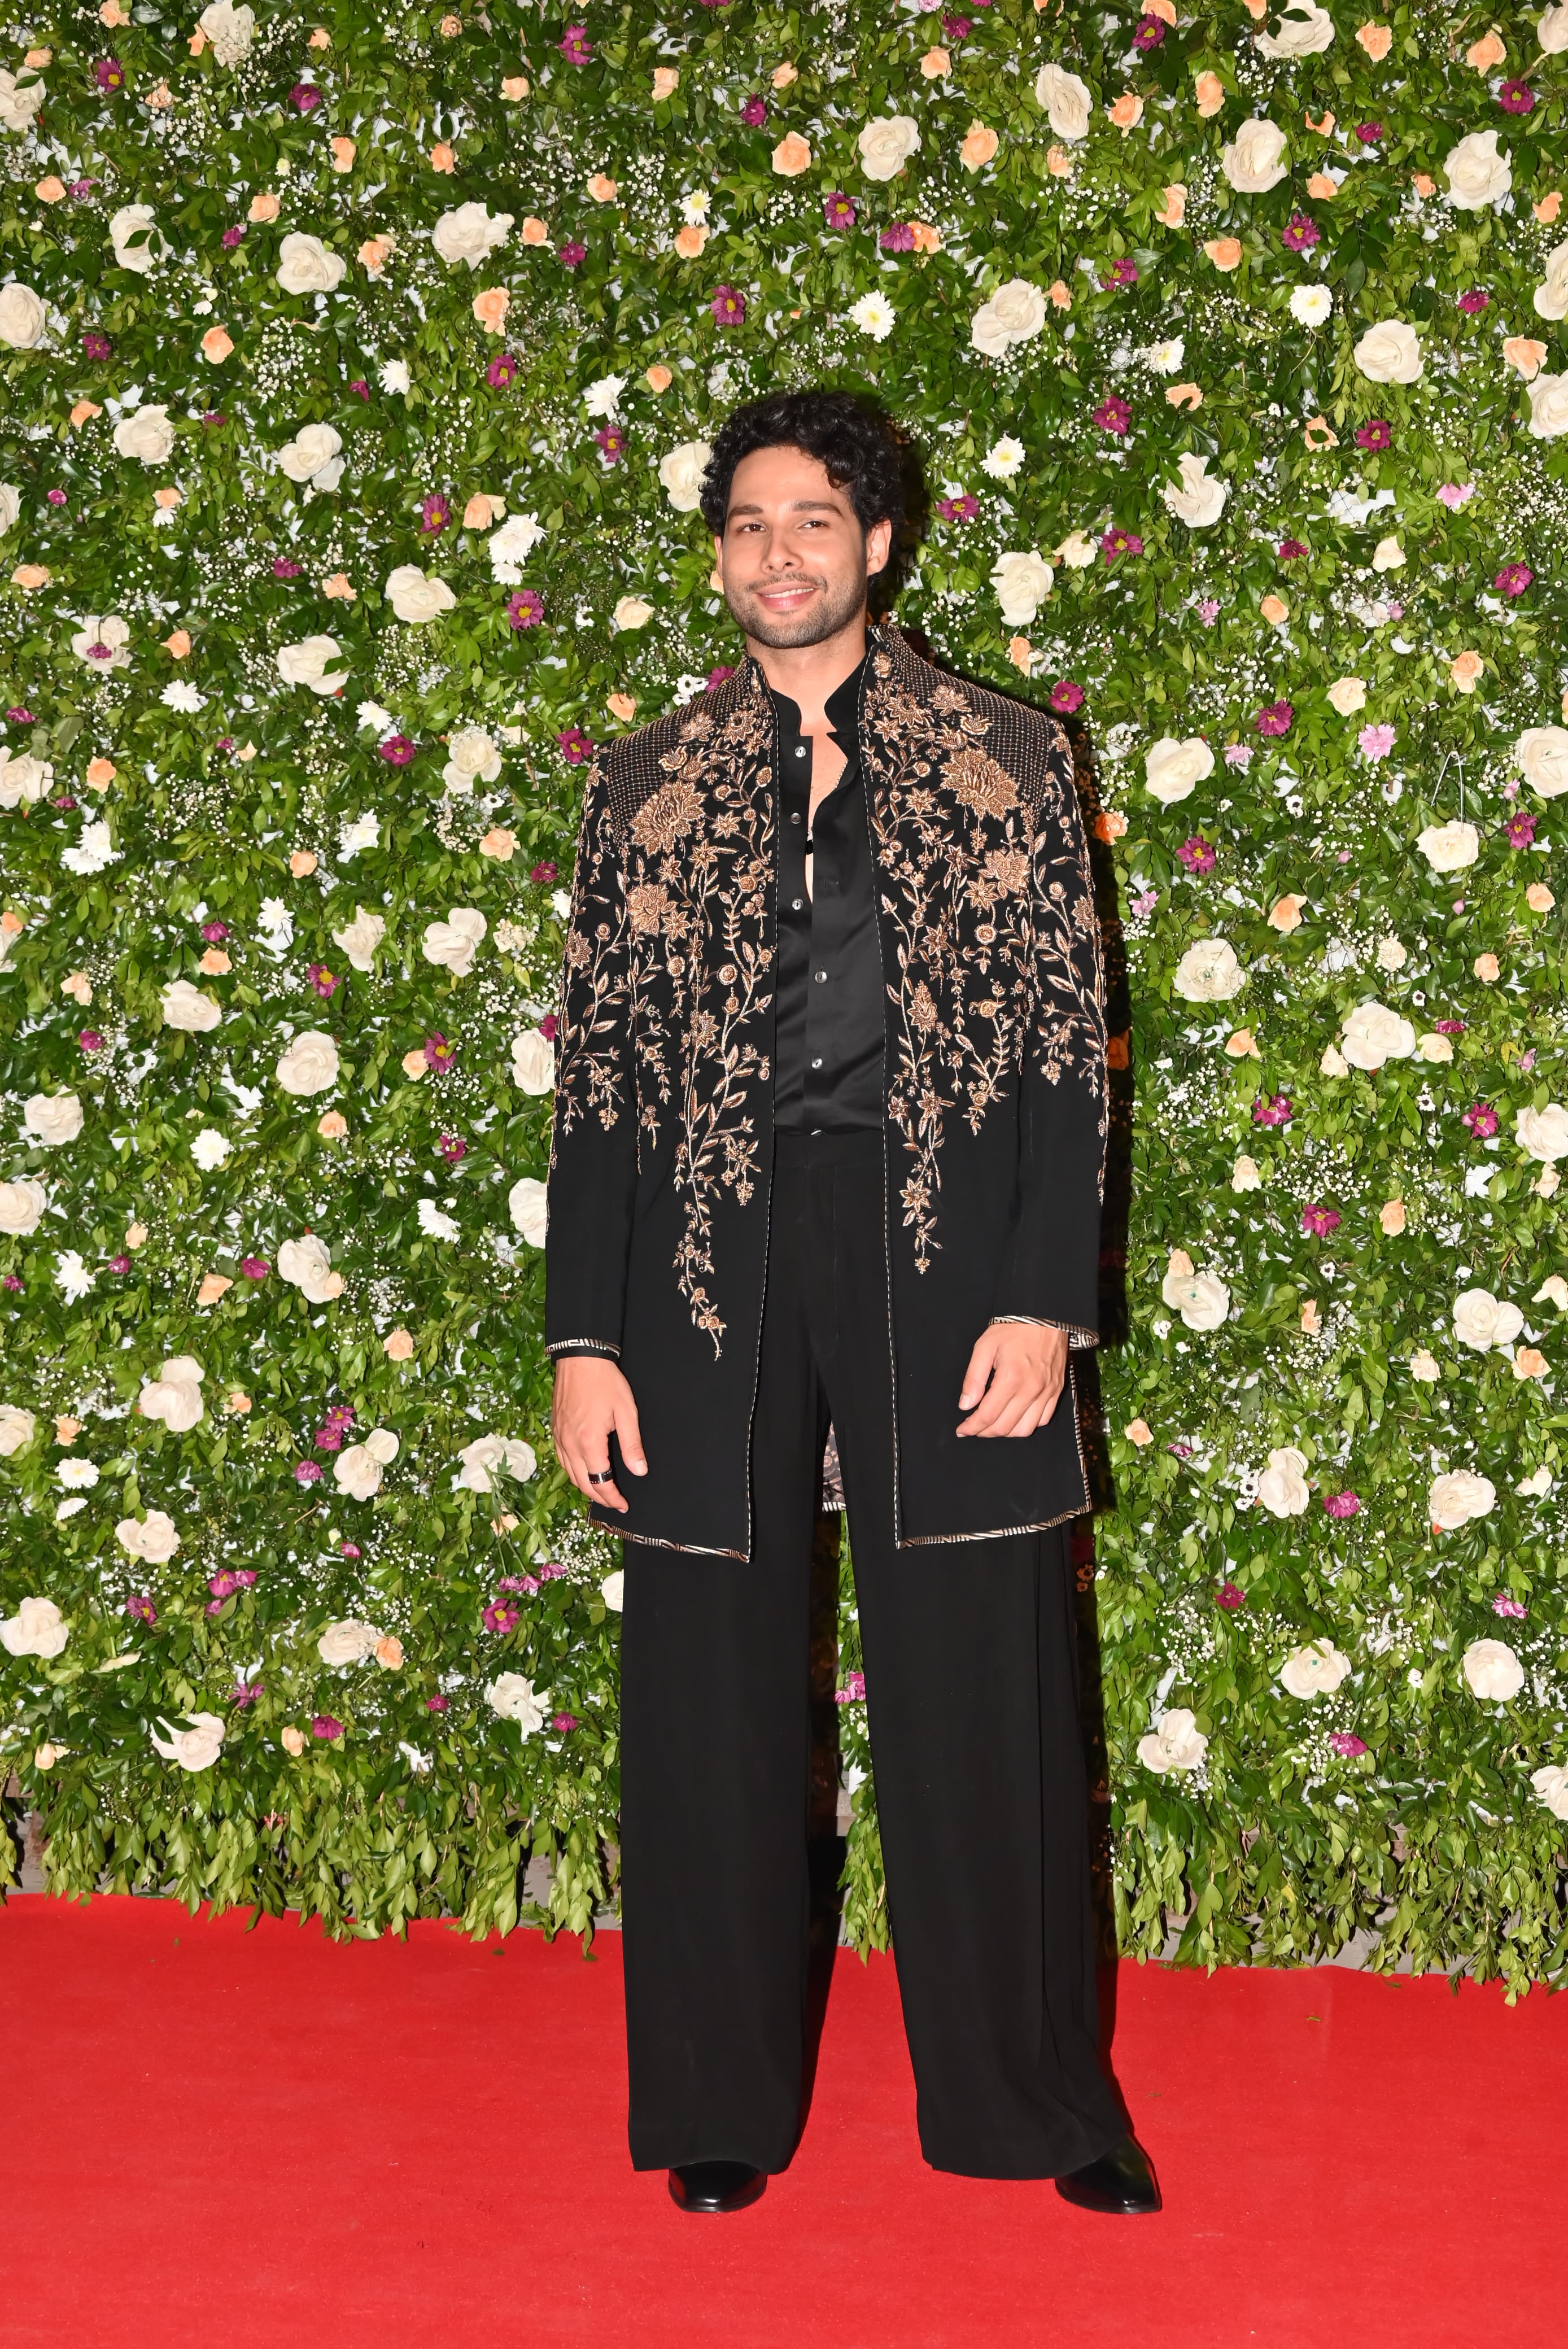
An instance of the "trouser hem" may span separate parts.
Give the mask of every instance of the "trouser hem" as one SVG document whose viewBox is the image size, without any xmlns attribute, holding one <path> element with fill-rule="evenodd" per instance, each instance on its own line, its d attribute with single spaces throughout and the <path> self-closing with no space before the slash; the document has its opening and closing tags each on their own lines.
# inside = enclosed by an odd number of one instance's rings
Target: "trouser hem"
<svg viewBox="0 0 1568 2349">
<path fill-rule="evenodd" d="M 1109 2153 L 1128 2132 L 1120 2121 L 1102 2132 L 1085 2132 L 1080 2150 L 1070 2150 L 1057 2158 L 1044 2154 L 1038 2147 L 1013 2150 L 933 2144 L 922 2139 L 922 2156 L 929 2167 L 941 2172 L 985 2179 L 1008 2180 L 1048 2179 L 1068 2175 Z"/>
</svg>

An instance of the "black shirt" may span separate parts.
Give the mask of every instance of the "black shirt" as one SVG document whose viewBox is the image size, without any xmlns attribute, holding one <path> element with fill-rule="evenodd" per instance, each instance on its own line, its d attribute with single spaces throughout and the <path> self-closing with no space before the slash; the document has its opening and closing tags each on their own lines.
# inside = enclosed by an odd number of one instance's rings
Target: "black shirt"
<svg viewBox="0 0 1568 2349">
<path fill-rule="evenodd" d="M 785 1131 L 833 1133 L 880 1128 L 883 1121 L 883 985 L 876 917 L 873 867 L 858 743 L 858 714 L 864 661 L 826 700 L 830 731 L 847 761 L 841 780 L 810 818 L 812 742 L 799 732 L 799 706 L 776 691 L 780 766 L 778 877 L 779 947 L 774 1100 L 775 1124 Z M 813 889 L 808 895 L 804 873 L 808 837 L 813 853 Z"/>
</svg>

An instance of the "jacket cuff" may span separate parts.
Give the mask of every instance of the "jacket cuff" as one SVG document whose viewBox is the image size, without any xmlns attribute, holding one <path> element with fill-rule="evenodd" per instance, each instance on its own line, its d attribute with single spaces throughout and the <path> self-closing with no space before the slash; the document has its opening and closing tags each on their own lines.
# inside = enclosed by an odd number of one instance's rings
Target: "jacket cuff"
<svg viewBox="0 0 1568 2349">
<path fill-rule="evenodd" d="M 1086 1350 L 1097 1347 L 1099 1341 L 1099 1331 L 1037 1316 L 1007 1313 L 993 1315 L 990 1326 L 1011 1323 L 1047 1328 L 1065 1331 L 1069 1340 L 1069 1350 Z"/>
<path fill-rule="evenodd" d="M 559 1340 L 547 1343 L 545 1351 L 552 1359 L 564 1355 L 578 1355 L 618 1361 L 620 1347 L 610 1341 L 589 1338 Z"/>
</svg>

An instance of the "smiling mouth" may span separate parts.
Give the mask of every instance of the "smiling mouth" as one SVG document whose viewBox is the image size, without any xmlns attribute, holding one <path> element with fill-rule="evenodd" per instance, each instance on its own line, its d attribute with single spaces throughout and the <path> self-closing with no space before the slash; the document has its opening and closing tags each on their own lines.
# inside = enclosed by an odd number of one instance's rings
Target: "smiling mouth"
<svg viewBox="0 0 1568 2349">
<path fill-rule="evenodd" d="M 752 590 L 756 600 L 781 607 L 790 606 L 817 593 L 817 583 L 810 581 L 785 581 Z"/>
</svg>

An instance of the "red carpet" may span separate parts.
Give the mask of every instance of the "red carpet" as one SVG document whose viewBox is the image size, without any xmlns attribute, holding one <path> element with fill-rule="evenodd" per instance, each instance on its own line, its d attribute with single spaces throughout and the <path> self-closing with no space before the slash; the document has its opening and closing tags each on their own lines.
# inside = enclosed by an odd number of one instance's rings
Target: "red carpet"
<svg viewBox="0 0 1568 2349">
<path fill-rule="evenodd" d="M 337 1947 L 290 1923 L 195 1922 L 168 1904 L 107 1899 L 84 1909 L 26 1897 L 0 1912 L 5 2084 L 4 2349 L 195 2349 L 326 2344 L 334 2349 L 543 2349 L 590 2342 L 626 2349 L 1491 2349 L 1564 2338 L 1559 2202 L 1568 2007 L 1537 1992 L 1511 2012 L 1496 1991 L 1379 1982 L 1343 1972 L 1192 1974 L 1121 1967 L 1114 2059 L 1168 2198 L 1160 2218 L 1118 2222 L 1072 2211 L 1044 2185 L 977 2183 L 935 2175 L 920 2161 L 892 1963 L 839 1956 L 804 2146 L 757 2209 L 728 2220 L 688 2220 L 625 2161 L 618 1936 L 601 1937 L 596 1964 L 527 1931 L 482 1950 L 433 1924 L 397 1941 Z"/>
</svg>

